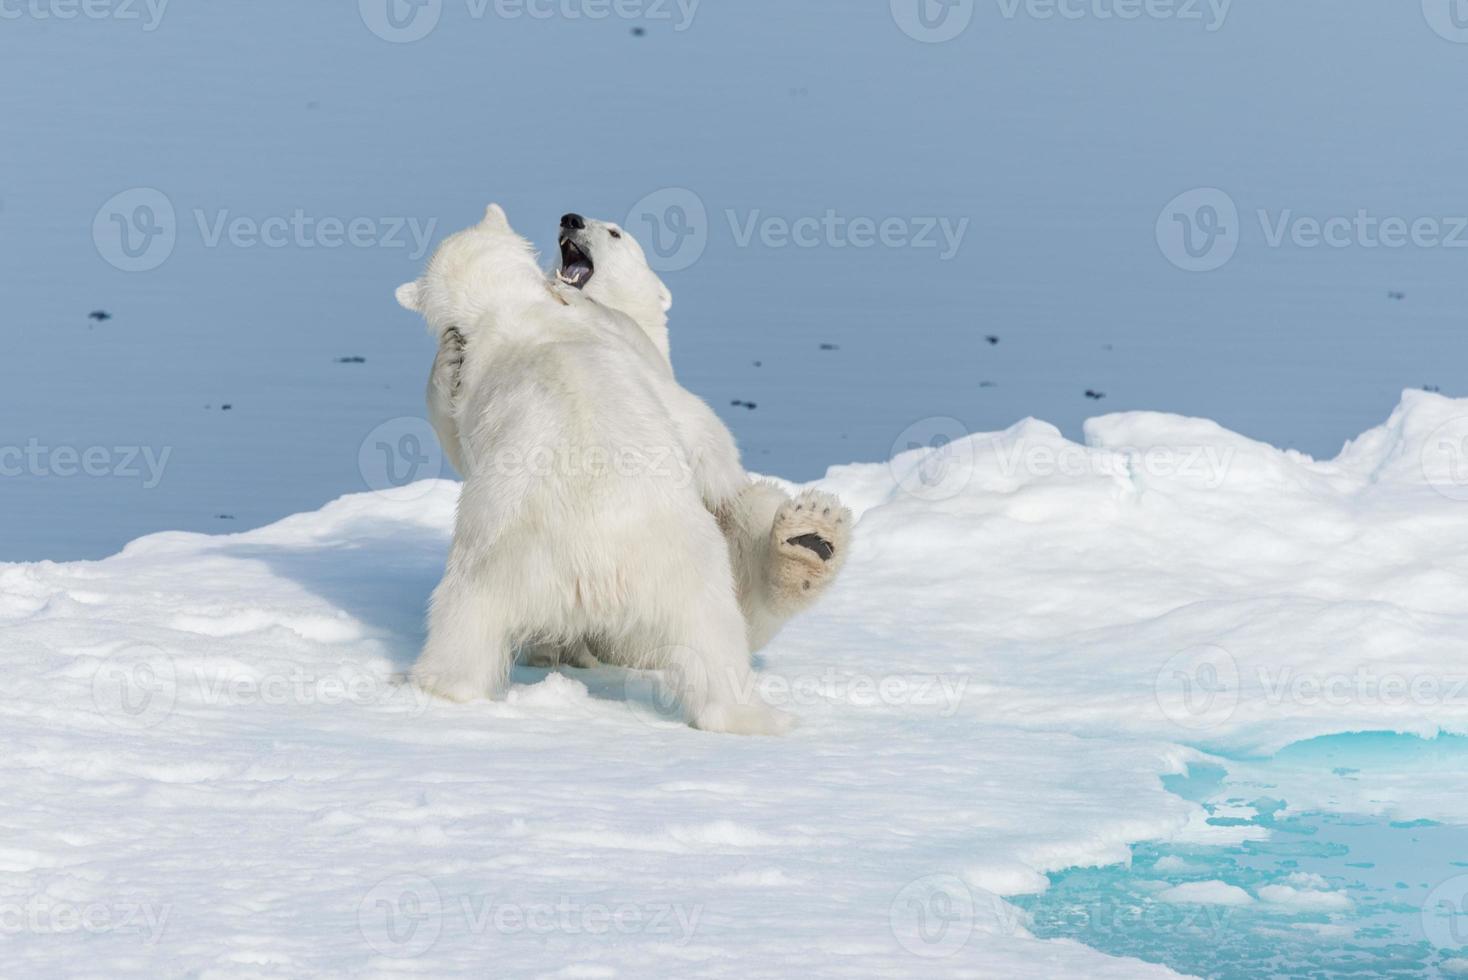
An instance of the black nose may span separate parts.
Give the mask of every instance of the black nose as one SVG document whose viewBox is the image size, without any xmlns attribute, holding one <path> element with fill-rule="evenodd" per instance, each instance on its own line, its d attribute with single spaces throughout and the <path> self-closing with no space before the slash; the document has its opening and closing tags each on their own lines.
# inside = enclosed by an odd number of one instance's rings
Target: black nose
<svg viewBox="0 0 1468 980">
<path fill-rule="evenodd" d="M 564 215 L 561 219 L 560 225 L 562 229 L 573 230 L 581 230 L 585 228 L 585 220 L 581 215 L 574 213 L 569 213 Z"/>
</svg>

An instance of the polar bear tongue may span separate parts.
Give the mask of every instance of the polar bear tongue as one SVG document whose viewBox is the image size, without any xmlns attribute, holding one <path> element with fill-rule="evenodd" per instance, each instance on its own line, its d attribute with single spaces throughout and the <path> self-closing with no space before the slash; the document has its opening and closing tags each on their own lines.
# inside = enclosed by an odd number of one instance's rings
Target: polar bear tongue
<svg viewBox="0 0 1468 980">
<path fill-rule="evenodd" d="M 564 237 L 560 242 L 562 262 L 558 277 L 564 282 L 581 289 L 592 276 L 594 271 L 593 263 L 577 245 Z"/>
</svg>

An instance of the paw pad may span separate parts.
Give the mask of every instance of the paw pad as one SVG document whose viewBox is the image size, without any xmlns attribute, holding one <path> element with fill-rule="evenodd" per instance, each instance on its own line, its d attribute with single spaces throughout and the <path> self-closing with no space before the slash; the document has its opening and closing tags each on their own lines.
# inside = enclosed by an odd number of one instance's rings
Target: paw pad
<svg viewBox="0 0 1468 980">
<path fill-rule="evenodd" d="M 824 561 L 829 560 L 835 553 L 834 546 L 827 540 L 814 533 L 807 533 L 787 539 L 787 544 L 795 545 L 809 549 Z"/>
</svg>

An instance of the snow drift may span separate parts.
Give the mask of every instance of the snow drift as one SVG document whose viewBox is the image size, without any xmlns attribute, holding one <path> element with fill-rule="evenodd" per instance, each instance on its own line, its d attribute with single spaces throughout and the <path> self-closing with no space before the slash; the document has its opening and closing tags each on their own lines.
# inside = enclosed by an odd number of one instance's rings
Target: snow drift
<svg viewBox="0 0 1468 980">
<path fill-rule="evenodd" d="M 1042 889 L 1050 869 L 1128 860 L 1128 844 L 1145 839 L 1224 841 L 1258 829 L 1216 826 L 1159 780 L 1198 761 L 1264 756 L 1299 740 L 1345 731 L 1468 732 L 1468 670 L 1458 644 L 1468 611 L 1468 402 L 1409 391 L 1389 420 L 1324 462 L 1254 442 L 1207 421 L 1136 412 L 1091 420 L 1084 447 L 1033 420 L 999 433 L 920 442 L 888 463 L 836 467 L 816 486 L 839 493 L 860 516 L 851 562 L 830 598 L 780 636 L 764 659 L 764 694 L 803 716 L 803 728 L 783 740 L 700 734 L 663 715 L 648 677 L 612 669 L 554 674 L 522 667 L 506 700 L 459 707 L 430 701 L 397 681 L 421 644 L 423 605 L 442 568 L 458 485 L 434 480 L 391 494 L 357 494 L 247 534 L 152 534 L 101 563 L 0 565 L 0 642 L 9 693 L 1 704 L 0 919 L 11 969 L 24 973 L 298 975 L 355 972 L 434 975 L 492 966 L 497 975 L 606 976 L 1167 975 L 1168 971 L 1031 936 L 1006 896 Z M 1398 787 L 1371 805 L 1412 817 L 1411 788 Z"/>
</svg>

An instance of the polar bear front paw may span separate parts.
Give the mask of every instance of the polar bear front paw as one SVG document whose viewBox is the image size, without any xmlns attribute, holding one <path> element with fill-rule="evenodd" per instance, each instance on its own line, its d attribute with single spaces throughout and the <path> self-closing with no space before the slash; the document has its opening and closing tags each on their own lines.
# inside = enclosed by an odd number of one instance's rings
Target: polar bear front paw
<svg viewBox="0 0 1468 980">
<path fill-rule="evenodd" d="M 844 563 L 850 542 L 852 515 L 835 496 L 818 491 L 806 491 L 779 507 L 772 525 L 769 578 L 774 599 L 782 605 L 805 605 L 812 601 L 833 581 Z"/>
<path fill-rule="evenodd" d="M 433 372 L 434 383 L 451 403 L 460 393 L 466 344 L 461 331 L 456 327 L 450 326 L 443 333 L 440 339 L 440 346 Z"/>
</svg>

